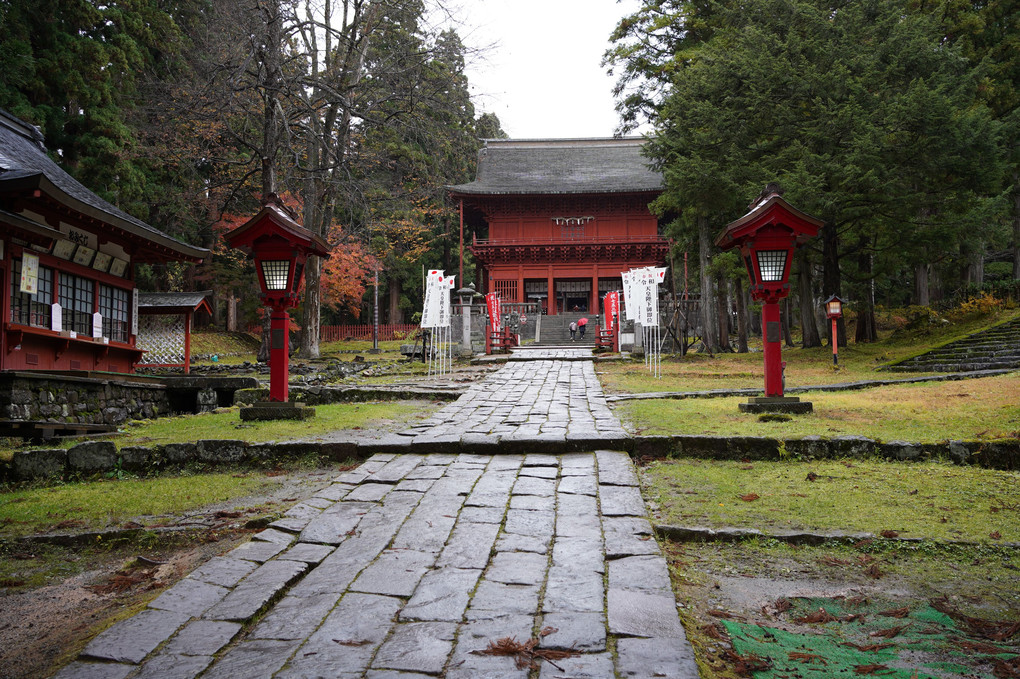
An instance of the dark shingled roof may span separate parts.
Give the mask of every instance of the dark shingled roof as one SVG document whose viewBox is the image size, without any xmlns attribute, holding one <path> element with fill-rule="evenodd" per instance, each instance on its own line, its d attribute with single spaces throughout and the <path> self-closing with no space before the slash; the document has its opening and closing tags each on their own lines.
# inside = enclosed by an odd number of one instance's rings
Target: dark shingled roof
<svg viewBox="0 0 1020 679">
<path fill-rule="evenodd" d="M 71 208 L 131 233 L 177 253 L 182 259 L 201 260 L 208 254 L 208 250 L 181 242 L 123 211 L 102 199 L 64 171 L 47 155 L 42 134 L 38 129 L 0 109 L 0 191 L 13 191 L 38 188 L 67 204 Z"/>
<path fill-rule="evenodd" d="M 139 293 L 138 300 L 139 309 L 180 308 L 196 309 L 204 301 L 206 297 L 212 294 L 211 289 L 206 291 L 190 292 Z"/>
<path fill-rule="evenodd" d="M 474 182 L 447 187 L 454 194 L 489 195 L 506 194 L 561 194 L 659 192 L 663 189 L 662 176 L 649 168 L 648 161 L 641 153 L 643 140 L 639 138 L 601 138 L 597 139 L 528 140 L 487 140 L 479 153 L 477 175 Z"/>
</svg>

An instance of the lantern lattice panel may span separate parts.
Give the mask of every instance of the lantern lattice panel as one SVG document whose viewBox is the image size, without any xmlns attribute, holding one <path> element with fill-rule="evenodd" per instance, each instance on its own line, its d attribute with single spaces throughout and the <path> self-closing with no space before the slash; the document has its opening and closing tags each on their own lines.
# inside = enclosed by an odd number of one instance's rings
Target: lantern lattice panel
<svg viewBox="0 0 1020 679">
<path fill-rule="evenodd" d="M 136 342 L 136 347 L 147 352 L 140 360 L 139 365 L 183 365 L 185 361 L 185 319 L 183 315 L 141 315 L 139 319 L 139 332 Z"/>
</svg>

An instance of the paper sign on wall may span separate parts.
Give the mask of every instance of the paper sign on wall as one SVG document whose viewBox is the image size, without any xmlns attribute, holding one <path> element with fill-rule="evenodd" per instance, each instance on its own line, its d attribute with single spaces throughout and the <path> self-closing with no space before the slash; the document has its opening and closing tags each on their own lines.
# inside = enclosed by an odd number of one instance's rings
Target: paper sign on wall
<svg viewBox="0 0 1020 679">
<path fill-rule="evenodd" d="M 20 284 L 20 292 L 35 295 L 38 291 L 38 278 L 39 260 L 38 256 L 25 252 L 22 259 L 22 264 Z"/>
</svg>

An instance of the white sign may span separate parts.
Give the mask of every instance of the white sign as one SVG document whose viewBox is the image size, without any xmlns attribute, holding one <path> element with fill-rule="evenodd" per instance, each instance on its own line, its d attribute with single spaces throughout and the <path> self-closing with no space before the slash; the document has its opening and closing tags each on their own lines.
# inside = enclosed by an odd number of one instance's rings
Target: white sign
<svg viewBox="0 0 1020 679">
<path fill-rule="evenodd" d="M 37 255 L 32 254 L 25 252 L 22 259 L 22 264 L 20 284 L 20 292 L 35 295 L 38 291 L 38 279 L 39 259 Z"/>
<path fill-rule="evenodd" d="M 62 306 L 58 303 L 53 303 L 51 306 L 51 330 L 60 332 L 62 329 Z"/>
<path fill-rule="evenodd" d="M 101 313 L 97 311 L 93 313 L 92 332 L 92 337 L 97 339 L 102 337 L 102 324 L 103 318 Z"/>
<path fill-rule="evenodd" d="M 132 293 L 131 334 L 137 337 L 138 333 L 138 288 L 133 288 Z"/>
</svg>

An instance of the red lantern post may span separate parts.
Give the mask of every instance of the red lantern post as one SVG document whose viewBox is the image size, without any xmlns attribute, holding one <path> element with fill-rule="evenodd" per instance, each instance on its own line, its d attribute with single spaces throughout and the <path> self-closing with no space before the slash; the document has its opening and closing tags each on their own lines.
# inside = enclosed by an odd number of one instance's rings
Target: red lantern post
<svg viewBox="0 0 1020 679">
<path fill-rule="evenodd" d="M 297 223 L 289 211 L 274 194 L 264 199 L 262 211 L 243 225 L 224 236 L 230 247 L 241 249 L 254 259 L 260 285 L 262 303 L 271 308 L 270 345 L 270 403 L 259 404 L 247 413 L 242 409 L 242 419 L 264 419 L 303 418 L 314 414 L 314 410 L 297 408 L 285 409 L 268 407 L 272 404 L 287 403 L 289 390 L 289 308 L 297 307 L 306 259 L 310 254 L 328 258 L 328 247 L 322 239 Z"/>
<path fill-rule="evenodd" d="M 842 315 L 842 307 L 844 300 L 834 295 L 825 301 L 826 316 L 831 320 L 831 343 L 833 355 L 833 362 L 834 366 L 838 366 L 838 335 L 837 328 L 838 320 Z"/>
<path fill-rule="evenodd" d="M 822 222 L 794 208 L 782 198 L 778 186 L 771 184 L 752 205 L 749 213 L 728 225 L 715 242 L 722 249 L 739 248 L 750 278 L 752 299 L 762 302 L 763 335 L 764 345 L 765 399 L 753 399 L 747 404 L 740 404 L 741 410 L 748 412 L 781 411 L 790 412 L 811 412 L 811 404 L 784 396 L 784 380 L 781 347 L 782 336 L 780 318 L 779 301 L 790 294 L 789 275 L 794 250 L 819 232 Z"/>
</svg>

